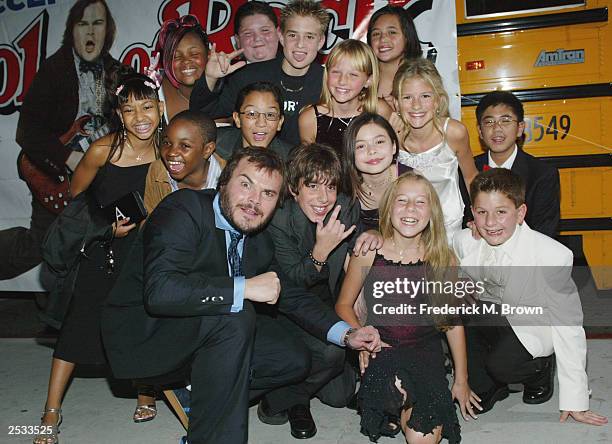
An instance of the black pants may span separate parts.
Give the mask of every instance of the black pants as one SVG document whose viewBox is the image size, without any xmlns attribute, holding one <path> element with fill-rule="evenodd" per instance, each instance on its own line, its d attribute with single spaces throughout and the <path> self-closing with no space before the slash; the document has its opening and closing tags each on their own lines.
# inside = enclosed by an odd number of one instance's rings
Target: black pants
<svg viewBox="0 0 612 444">
<path fill-rule="evenodd" d="M 310 355 L 306 347 L 288 334 L 276 319 L 255 314 L 252 305 L 245 302 L 243 312 L 229 316 L 217 316 L 203 317 L 199 345 L 192 357 L 191 365 L 158 377 L 141 379 L 136 382 L 159 386 L 189 380 L 192 386 L 189 419 L 188 442 L 192 444 L 231 443 L 247 443 L 248 433 L 248 414 L 249 400 L 254 399 L 275 388 L 302 380 L 308 375 L 310 368 Z"/>
<path fill-rule="evenodd" d="M 56 217 L 56 215 L 45 208 L 39 202 L 32 198 L 32 207 L 31 224 L 29 229 L 22 227 L 16 227 L 0 231 L 0 280 L 11 279 L 33 268 L 42 262 L 41 248 L 43 240 L 47 230 Z"/>
<path fill-rule="evenodd" d="M 266 397 L 271 413 L 278 413 L 298 404 L 309 405 L 310 399 L 326 385 L 344 371 L 345 353 L 343 348 L 320 340 L 300 327 L 284 316 L 280 316 L 278 320 L 289 334 L 293 337 L 296 342 L 300 342 L 309 350 L 311 357 L 311 364 L 310 371 L 305 379 L 296 384 L 284 386 L 268 393 Z M 345 395 L 342 387 L 337 387 L 338 384 L 342 384 L 343 380 L 335 381 L 334 390 L 323 390 L 329 403 L 338 405 L 342 404 L 346 405 L 346 400 L 337 399 Z"/>
<path fill-rule="evenodd" d="M 484 393 L 496 384 L 509 384 L 520 383 L 531 384 L 541 377 L 547 358 L 534 358 L 521 343 L 505 317 L 499 314 L 488 314 L 468 319 L 466 327 L 469 385 L 477 393 Z M 496 313 L 500 310 L 498 305 Z M 486 302 L 480 304 L 492 304 Z"/>
</svg>

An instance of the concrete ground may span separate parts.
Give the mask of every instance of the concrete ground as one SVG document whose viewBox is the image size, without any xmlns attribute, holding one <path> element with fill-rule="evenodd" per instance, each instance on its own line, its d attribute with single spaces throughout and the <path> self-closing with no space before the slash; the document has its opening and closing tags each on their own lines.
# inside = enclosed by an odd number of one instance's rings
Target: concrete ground
<svg viewBox="0 0 612 444">
<path fill-rule="evenodd" d="M 127 443 L 178 443 L 184 432 L 178 420 L 163 402 L 158 402 L 159 412 L 155 421 L 135 425 L 130 419 L 136 402 L 125 393 L 130 391 L 115 382 L 81 371 L 70 387 L 63 406 L 64 422 L 61 427 L 60 442 L 64 444 Z M 515 393 L 477 420 L 462 423 L 463 443 L 539 443 L 612 443 L 612 426 L 595 427 L 571 422 L 559 425 L 557 411 L 558 399 L 556 390 L 553 399 L 543 405 L 529 406 L 522 403 L 520 393 Z M 12 444 L 31 442 L 32 436 L 9 434 L 12 426 L 37 426 L 44 401 L 52 352 L 52 339 L 13 338 L 0 340 L 0 443 Z M 315 400 L 311 406 L 319 430 L 315 437 L 305 442 L 316 444 L 348 444 L 367 443 L 368 439 L 359 433 L 359 417 L 351 410 L 329 408 Z M 588 340 L 589 379 L 592 390 L 591 408 L 600 413 L 612 418 L 612 379 L 609 374 L 612 362 L 612 339 Z M 289 425 L 270 426 L 259 423 L 254 406 L 250 411 L 250 444 L 297 443 L 290 435 Z M 399 435 L 396 439 L 382 438 L 379 443 L 404 443 Z"/>
</svg>

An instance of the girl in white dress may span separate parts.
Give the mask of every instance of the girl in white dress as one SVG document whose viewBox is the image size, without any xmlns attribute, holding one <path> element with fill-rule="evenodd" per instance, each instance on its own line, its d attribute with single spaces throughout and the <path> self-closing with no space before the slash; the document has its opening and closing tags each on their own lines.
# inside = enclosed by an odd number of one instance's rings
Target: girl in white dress
<svg viewBox="0 0 612 444">
<path fill-rule="evenodd" d="M 403 123 L 399 138 L 401 149 L 398 154 L 398 161 L 419 171 L 434 185 L 443 207 L 445 226 L 450 244 L 454 234 L 461 230 L 464 208 L 459 186 L 459 168 L 468 187 L 477 172 L 470 147 L 468 131 L 462 123 L 449 117 L 448 106 L 449 100 L 439 73 L 431 61 L 424 59 L 411 59 L 402 64 L 398 70 L 393 83 L 393 93 L 396 109 Z"/>
</svg>

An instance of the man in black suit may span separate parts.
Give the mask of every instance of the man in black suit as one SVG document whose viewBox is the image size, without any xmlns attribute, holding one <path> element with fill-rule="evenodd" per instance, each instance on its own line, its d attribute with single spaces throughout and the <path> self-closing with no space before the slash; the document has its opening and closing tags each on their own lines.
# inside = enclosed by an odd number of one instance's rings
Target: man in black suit
<svg viewBox="0 0 612 444">
<path fill-rule="evenodd" d="M 557 236 L 560 216 L 560 185 L 559 174 L 557 169 L 526 153 L 518 147 L 517 140 L 522 138 L 525 126 L 524 117 L 524 112 L 522 104 L 512 93 L 504 91 L 495 91 L 483 96 L 476 109 L 476 114 L 480 138 L 489 152 L 475 157 L 476 168 L 481 171 L 497 167 L 509 169 L 522 178 L 526 185 L 526 202 L 528 210 L 525 220 L 531 228 L 553 238 Z"/>
<path fill-rule="evenodd" d="M 247 147 L 232 157 L 219 178 L 219 192 L 179 190 L 162 201 L 151 215 L 133 249 L 133 257 L 127 261 L 110 296 L 102 316 L 102 331 L 111 367 L 116 377 L 138 379 L 145 383 L 162 384 L 189 379 L 192 386 L 188 438 L 189 444 L 212 443 L 247 443 L 249 386 L 254 396 L 304 378 L 309 372 L 310 356 L 304 346 L 291 339 L 271 316 L 259 313 L 279 301 L 278 308 L 317 337 L 357 349 L 379 350 L 380 339 L 376 330 L 371 327 L 353 330 L 317 298 L 286 279 L 274 262 L 274 246 L 268 233 L 263 229 L 272 215 L 285 188 L 284 167 L 280 158 L 269 150 Z"/>
</svg>

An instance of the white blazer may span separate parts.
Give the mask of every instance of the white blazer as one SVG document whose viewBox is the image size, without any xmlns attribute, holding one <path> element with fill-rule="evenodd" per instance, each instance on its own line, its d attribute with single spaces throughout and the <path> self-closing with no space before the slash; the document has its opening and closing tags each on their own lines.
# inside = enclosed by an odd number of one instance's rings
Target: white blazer
<svg viewBox="0 0 612 444">
<path fill-rule="evenodd" d="M 534 358 L 556 354 L 557 373 L 559 382 L 559 410 L 582 411 L 589 409 L 588 379 L 586 373 L 586 338 L 582 323 L 582 308 L 577 289 L 571 277 L 573 254 L 570 250 L 550 237 L 533 230 L 524 223 L 517 228 L 511 251 L 505 251 L 508 268 L 506 283 L 501 303 L 517 307 L 544 307 L 544 316 L 538 316 L 539 326 L 532 317 L 510 314 L 506 316 L 517 337 Z M 465 229 L 455 235 L 453 245 L 463 270 L 474 280 L 485 281 L 484 267 L 490 248 L 484 239 L 474 240 L 469 229 Z"/>
</svg>

